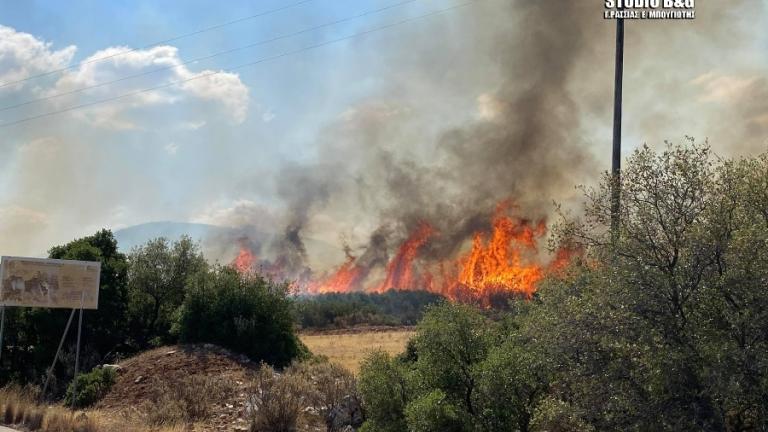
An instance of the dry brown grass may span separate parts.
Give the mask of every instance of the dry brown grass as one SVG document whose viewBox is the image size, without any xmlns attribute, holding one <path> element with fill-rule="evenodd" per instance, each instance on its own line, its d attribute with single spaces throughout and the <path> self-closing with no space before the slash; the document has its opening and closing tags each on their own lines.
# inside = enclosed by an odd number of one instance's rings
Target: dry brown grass
<svg viewBox="0 0 768 432">
<path fill-rule="evenodd" d="M 192 424 L 196 422 L 203 421 L 214 414 L 215 409 L 213 404 L 217 401 L 230 399 L 235 390 L 235 386 L 232 382 L 211 377 L 194 375 L 172 383 L 163 382 L 158 380 L 150 399 L 143 407 L 147 424 L 154 426 L 170 426 L 180 424 Z"/>
<path fill-rule="evenodd" d="M 182 427 L 149 427 L 145 425 L 137 425 L 114 418 L 106 413 L 98 411 L 74 412 L 59 405 L 48 406 L 38 404 L 34 389 L 11 386 L 0 389 L 0 424 L 6 425 L 22 430 L 36 432 L 112 432 L 116 431 L 127 432 L 183 432 Z"/>
<path fill-rule="evenodd" d="M 301 335 L 301 340 L 309 348 L 312 353 L 325 356 L 332 362 L 341 365 L 356 374 L 359 370 L 361 360 L 373 350 L 382 350 L 390 354 L 398 354 L 404 351 L 408 340 L 416 333 L 411 329 L 396 329 L 396 330 L 353 333 L 344 333 Z"/>
</svg>

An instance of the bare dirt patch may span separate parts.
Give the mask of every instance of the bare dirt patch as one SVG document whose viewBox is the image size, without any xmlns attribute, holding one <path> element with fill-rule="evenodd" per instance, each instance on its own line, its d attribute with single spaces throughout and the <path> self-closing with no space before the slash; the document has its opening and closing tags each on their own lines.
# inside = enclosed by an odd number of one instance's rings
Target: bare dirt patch
<svg viewBox="0 0 768 432">
<path fill-rule="evenodd" d="M 247 390 L 251 377 L 258 365 L 244 357 L 215 346 L 207 345 L 184 345 L 164 347 L 145 352 L 119 363 L 118 377 L 114 386 L 95 408 L 101 411 L 111 413 L 110 417 L 128 420 L 138 416 L 150 421 L 163 421 L 163 415 L 174 416 L 172 409 L 183 410 L 179 407 L 169 407 L 162 399 L 169 392 L 183 394 L 181 403 L 192 406 L 206 418 L 197 420 L 195 430 L 245 430 L 247 423 L 246 408 Z M 157 412 L 158 409 L 168 409 L 169 413 Z M 206 394 L 195 395 L 195 389 Z M 191 385 L 196 389 L 183 388 Z"/>
</svg>

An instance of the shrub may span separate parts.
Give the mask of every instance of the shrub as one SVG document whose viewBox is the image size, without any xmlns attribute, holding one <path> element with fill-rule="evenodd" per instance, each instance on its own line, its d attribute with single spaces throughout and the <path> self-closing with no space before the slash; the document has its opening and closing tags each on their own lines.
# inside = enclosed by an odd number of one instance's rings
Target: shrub
<svg viewBox="0 0 768 432">
<path fill-rule="evenodd" d="M 280 376 L 270 367 L 263 364 L 256 375 L 254 387 L 250 393 L 248 400 L 252 415 L 251 420 L 250 432 L 295 432 L 301 410 L 304 404 L 306 388 L 304 383 L 299 376 L 289 374 Z"/>
<path fill-rule="evenodd" d="M 147 423 L 154 426 L 167 425 L 174 425 L 180 423 L 190 423 L 208 418 L 212 413 L 212 407 L 217 403 L 230 397 L 234 391 L 234 384 L 228 380 L 219 379 L 212 377 L 193 375 L 173 383 L 154 384 L 149 404 L 144 407 Z"/>
<path fill-rule="evenodd" d="M 566 432 L 576 430 L 590 432 L 596 430 L 593 426 L 582 420 L 583 413 L 579 411 L 568 403 L 550 397 L 543 400 L 537 406 L 532 422 L 532 428 L 534 431 L 549 432 Z"/>
<path fill-rule="evenodd" d="M 115 382 L 116 378 L 116 373 L 113 369 L 105 368 L 95 368 L 90 372 L 85 374 L 81 374 L 76 377 L 67 389 L 65 399 L 65 405 L 67 405 L 81 408 L 89 406 L 101 399 L 109 390 Z M 74 394 L 76 389 L 76 397 Z"/>
<path fill-rule="evenodd" d="M 287 286 L 271 282 L 257 275 L 241 275 L 231 268 L 219 268 L 197 275 L 192 281 L 190 289 L 180 310 L 176 329 L 182 342 L 193 343 L 199 342 L 216 344 L 247 355 L 252 359 L 279 366 L 288 365 L 294 358 L 302 356 L 306 352 L 294 332 L 294 317 Z"/>
<path fill-rule="evenodd" d="M 387 353 L 379 351 L 373 353 L 362 362 L 359 383 L 359 388 L 366 410 L 367 419 L 364 428 L 368 430 L 382 432 L 398 432 L 407 430 L 405 419 L 405 408 L 409 398 L 408 386 L 406 380 L 406 372 L 401 364 L 391 358 Z"/>
<path fill-rule="evenodd" d="M 287 373 L 301 378 L 306 384 L 308 388 L 307 397 L 309 403 L 325 422 L 329 432 L 337 431 L 346 426 L 359 427 L 363 420 L 362 409 L 354 375 L 343 367 L 329 362 L 309 362 L 296 365 L 289 369 Z"/>
<path fill-rule="evenodd" d="M 462 423 L 457 408 L 447 399 L 447 395 L 442 390 L 433 390 L 410 403 L 406 409 L 405 413 L 409 431 L 414 432 L 458 432 L 462 430 Z"/>
<path fill-rule="evenodd" d="M 543 367 L 539 352 L 525 343 L 511 323 L 491 321 L 473 306 L 444 303 L 429 308 L 408 348 L 408 352 L 393 359 L 385 353 L 374 353 L 361 364 L 360 387 L 368 419 L 365 427 L 378 431 L 464 431 L 529 430 L 532 413 L 536 404 L 547 387 L 547 370 Z"/>
</svg>

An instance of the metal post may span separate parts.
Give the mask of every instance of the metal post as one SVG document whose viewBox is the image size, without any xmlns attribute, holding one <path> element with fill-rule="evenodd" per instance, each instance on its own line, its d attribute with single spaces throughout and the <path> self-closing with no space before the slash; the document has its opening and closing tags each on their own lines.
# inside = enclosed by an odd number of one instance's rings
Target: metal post
<svg viewBox="0 0 768 432">
<path fill-rule="evenodd" d="M 51 366 L 48 370 L 46 378 L 42 392 L 40 394 L 40 400 L 42 401 L 46 392 L 53 370 L 56 364 L 61 350 L 65 340 L 72 321 L 76 311 L 77 310 L 73 308 L 65 328 L 64 333 L 61 339 L 54 358 L 53 362 Z"/>
<path fill-rule="evenodd" d="M 81 301 L 79 317 L 78 328 L 77 340 L 76 347 L 76 353 L 74 375 L 73 381 L 72 404 L 71 408 L 74 410 L 77 393 L 77 380 L 79 368 L 79 357 L 81 337 L 83 316 L 84 290 L 81 295 Z"/>
<path fill-rule="evenodd" d="M 613 133 L 612 171 L 611 186 L 611 228 L 612 240 L 614 244 L 618 241 L 620 222 L 620 195 L 621 179 L 620 175 L 621 165 L 621 136 L 622 102 L 623 66 L 624 26 L 624 19 L 617 19 L 616 36 L 615 79 Z"/>
</svg>

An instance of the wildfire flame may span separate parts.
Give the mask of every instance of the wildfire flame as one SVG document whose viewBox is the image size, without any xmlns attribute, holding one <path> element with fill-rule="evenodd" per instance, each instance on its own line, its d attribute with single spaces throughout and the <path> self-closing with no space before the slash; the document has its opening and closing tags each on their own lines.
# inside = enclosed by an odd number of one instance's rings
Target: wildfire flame
<svg viewBox="0 0 768 432">
<path fill-rule="evenodd" d="M 511 217 L 505 214 L 508 204 L 502 203 L 498 207 L 494 217 L 492 234 L 486 243 L 482 233 L 474 234 L 472 250 L 464 257 L 460 259 L 460 269 L 457 284 L 461 287 L 480 297 L 489 293 L 501 291 L 531 297 L 536 289 L 536 285 L 544 276 L 543 266 L 533 263 L 524 263 L 523 254 L 527 252 L 531 255 L 537 253 L 537 240 L 546 233 L 546 227 L 543 220 L 535 224 L 528 221 Z"/>
<path fill-rule="evenodd" d="M 346 261 L 329 274 L 312 278 L 309 273 L 301 276 L 302 281 L 293 281 L 301 286 L 300 290 L 309 294 L 362 291 L 383 292 L 390 290 L 426 290 L 441 294 L 452 300 L 478 302 L 489 306 L 492 297 L 497 295 L 529 298 L 535 293 L 538 284 L 547 273 L 562 270 L 580 251 L 564 247 L 557 251 L 547 264 L 542 261 L 537 248 L 546 233 L 545 220 L 533 221 L 510 215 L 513 206 L 508 202 L 502 202 L 497 207 L 492 220 L 492 229 L 488 232 L 479 231 L 474 234 L 471 248 L 463 255 L 453 260 L 429 262 L 419 259 L 419 254 L 428 243 L 439 234 L 428 222 L 421 222 L 403 242 L 386 266 L 384 279 L 380 282 L 366 283 L 371 269 L 361 263 L 348 251 Z M 243 243 L 231 266 L 244 273 L 254 271 L 257 259 L 254 253 Z M 279 257 L 274 263 L 262 262 L 261 269 L 275 279 L 287 279 Z"/>
<path fill-rule="evenodd" d="M 250 249 L 243 245 L 241 245 L 239 252 L 237 256 L 233 261 L 231 265 L 240 273 L 248 273 L 254 271 L 254 265 L 257 259 L 256 257 Z"/>
<path fill-rule="evenodd" d="M 396 255 L 387 266 L 385 280 L 374 290 L 377 292 L 384 292 L 391 289 L 406 290 L 425 289 L 423 280 L 414 276 L 414 260 L 416 259 L 419 249 L 426 244 L 430 237 L 434 235 L 435 231 L 432 226 L 425 222 L 421 222 L 418 227 L 400 247 Z"/>
<path fill-rule="evenodd" d="M 354 256 L 348 256 L 347 261 L 343 264 L 330 276 L 320 281 L 310 282 L 306 290 L 311 294 L 318 294 L 340 292 L 352 292 L 361 280 L 364 273 L 363 269 L 356 264 Z"/>
</svg>

